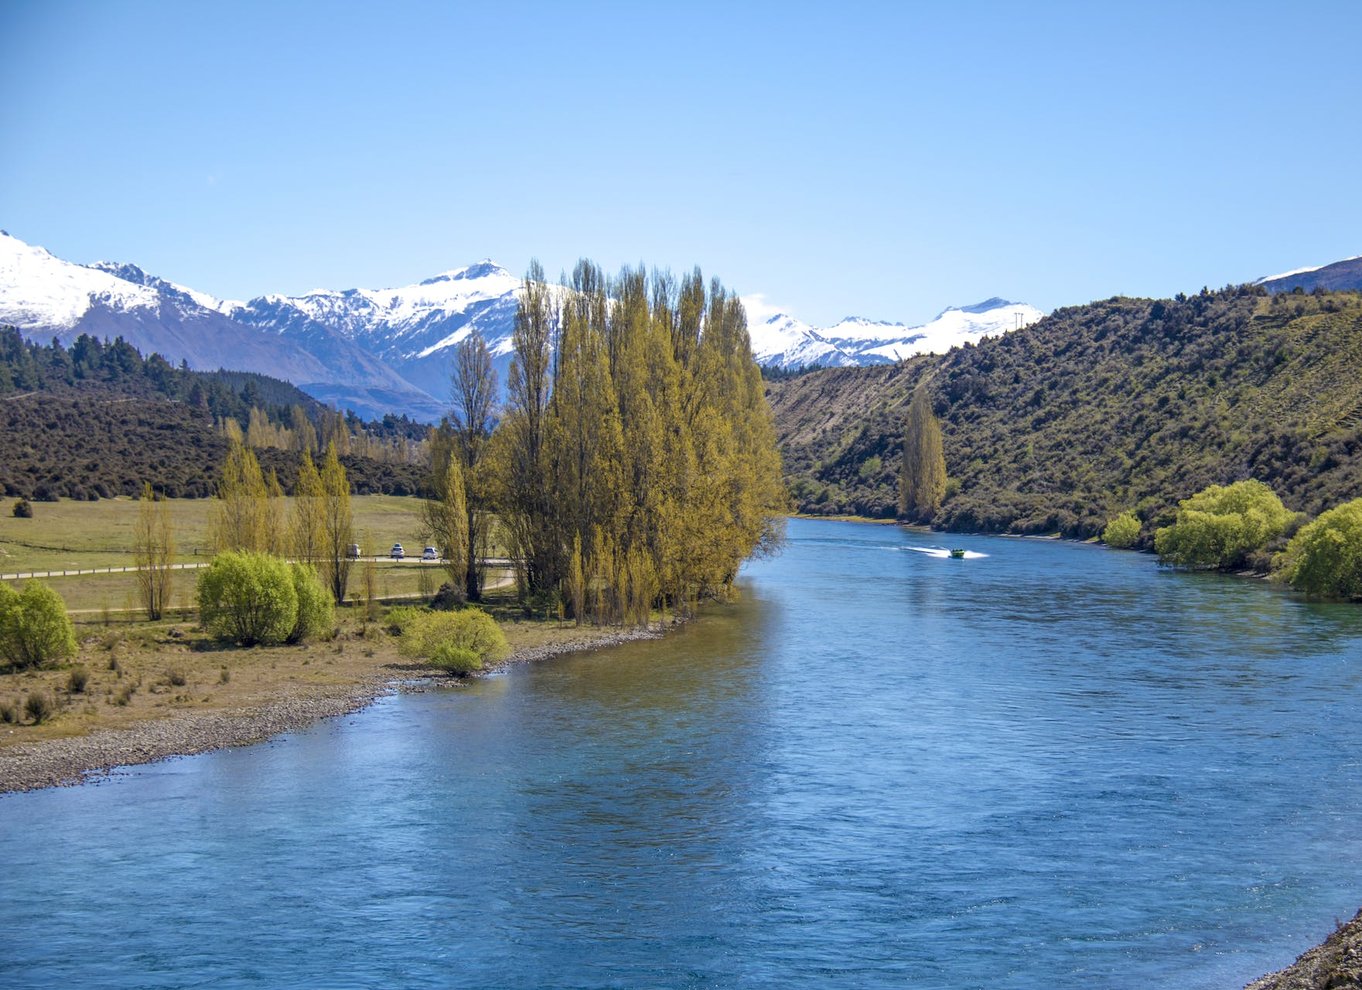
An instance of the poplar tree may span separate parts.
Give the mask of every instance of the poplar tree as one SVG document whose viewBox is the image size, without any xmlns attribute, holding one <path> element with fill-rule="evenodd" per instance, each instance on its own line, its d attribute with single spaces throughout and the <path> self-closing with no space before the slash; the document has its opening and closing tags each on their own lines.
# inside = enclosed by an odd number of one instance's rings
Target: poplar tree
<svg viewBox="0 0 1362 990">
<path fill-rule="evenodd" d="M 291 423 L 292 445 L 293 449 L 309 453 L 317 449 L 317 437 L 315 428 L 302 407 L 295 404 L 291 409 Z"/>
<path fill-rule="evenodd" d="M 465 502 L 465 489 L 461 458 L 453 451 L 445 459 L 445 470 L 435 478 L 435 497 L 424 501 L 421 507 L 421 516 L 424 527 L 441 553 L 449 582 L 459 600 L 466 596 L 468 521 Z"/>
<path fill-rule="evenodd" d="M 545 438 L 552 381 L 551 346 L 557 331 L 558 315 L 538 261 L 532 261 L 520 291 L 513 333 L 513 355 L 508 373 L 506 414 L 498 431 L 504 438 L 498 452 L 501 513 L 510 536 L 522 591 L 532 592 L 555 587 L 559 577 L 559 549 L 553 545 L 550 495 L 548 488 L 548 459 Z"/>
<path fill-rule="evenodd" d="M 352 561 L 348 553 L 349 546 L 353 541 L 353 523 L 349 484 L 334 442 L 328 445 L 324 463 L 320 473 L 323 497 L 323 511 L 321 576 L 338 604 L 344 601 Z"/>
<path fill-rule="evenodd" d="M 320 475 L 309 451 L 304 449 L 293 501 L 289 532 L 289 545 L 294 556 L 298 561 L 317 567 L 324 557 L 325 535 L 325 492 Z"/>
<path fill-rule="evenodd" d="M 281 557 L 286 553 L 288 542 L 288 534 L 284 494 L 275 469 L 271 468 L 265 483 L 265 491 L 266 497 L 263 510 L 263 539 L 265 551 Z"/>
<path fill-rule="evenodd" d="M 464 522 L 464 582 L 468 600 L 480 601 L 483 579 L 481 559 L 486 554 L 489 517 L 484 478 L 484 455 L 493 424 L 497 377 L 492 365 L 490 352 L 482 335 L 476 329 L 456 345 L 452 381 L 452 422 L 462 463 Z"/>
<path fill-rule="evenodd" d="M 225 459 L 211 526 L 215 551 L 240 550 L 256 552 L 267 550 L 267 492 L 265 482 L 256 456 L 240 439 L 232 439 Z"/>
<path fill-rule="evenodd" d="M 947 479 L 940 425 L 933 412 L 925 384 L 920 384 L 914 391 L 905 420 L 900 486 L 900 516 L 922 522 L 930 522 L 935 515 L 944 497 Z"/>
<path fill-rule="evenodd" d="M 760 373 L 751 357 L 745 314 L 738 299 L 715 280 L 707 290 L 698 268 L 679 283 L 667 274 L 626 268 L 612 281 L 589 261 L 582 261 L 555 303 L 535 265 L 522 288 L 506 415 L 492 437 L 487 456 L 499 506 L 523 563 L 522 591 L 562 591 L 575 619 L 646 624 L 654 607 L 690 608 L 699 598 L 727 596 L 742 559 L 777 546 L 787 499 Z M 555 327 L 560 329 L 551 363 L 544 358 Z"/>
<path fill-rule="evenodd" d="M 611 589 L 616 583 L 612 557 L 595 534 L 602 528 L 613 534 L 620 522 L 623 440 L 617 400 L 611 376 L 605 326 L 607 307 L 604 281 L 595 265 L 582 261 L 574 271 L 571 295 L 562 319 L 547 434 L 550 440 L 551 485 L 554 496 L 554 539 L 566 550 L 575 537 L 581 540 L 584 568 Z"/>
<path fill-rule="evenodd" d="M 173 533 L 167 503 L 163 500 L 156 500 L 151 486 L 149 482 L 143 485 L 137 521 L 134 528 L 134 557 L 139 595 L 146 610 L 148 619 L 154 621 L 161 619 L 169 602 L 173 586 L 173 559 L 175 548 Z"/>
</svg>

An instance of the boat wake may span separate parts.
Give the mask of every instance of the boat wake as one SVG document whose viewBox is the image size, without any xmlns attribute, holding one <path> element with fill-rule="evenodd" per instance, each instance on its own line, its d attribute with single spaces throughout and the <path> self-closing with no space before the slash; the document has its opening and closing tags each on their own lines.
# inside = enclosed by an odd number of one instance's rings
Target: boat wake
<svg viewBox="0 0 1362 990">
<path fill-rule="evenodd" d="M 909 546 L 903 549 L 942 559 L 950 559 L 953 555 L 952 551 L 946 548 Z M 967 550 L 963 552 L 963 559 L 974 559 L 987 558 L 988 554 Z"/>
</svg>

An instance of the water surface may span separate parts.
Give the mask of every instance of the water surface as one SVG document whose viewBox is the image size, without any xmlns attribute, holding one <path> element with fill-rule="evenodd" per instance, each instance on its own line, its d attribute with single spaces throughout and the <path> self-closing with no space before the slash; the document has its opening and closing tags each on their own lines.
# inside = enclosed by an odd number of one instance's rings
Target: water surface
<svg viewBox="0 0 1362 990">
<path fill-rule="evenodd" d="M 746 569 L 743 600 L 664 640 L 522 668 L 462 688 L 385 699 L 364 712 L 262 745 L 133 769 L 103 784 L 0 797 L 0 980 L 15 987 L 628 987 L 1225 988 L 1285 964 L 1362 903 L 1357 822 L 1362 811 L 1362 609 L 1308 603 L 1257 582 L 1161 572 L 1148 557 L 1026 539 L 951 538 L 982 557 L 956 561 L 908 551 L 933 541 L 890 527 L 794 521 L 786 554 Z"/>
</svg>

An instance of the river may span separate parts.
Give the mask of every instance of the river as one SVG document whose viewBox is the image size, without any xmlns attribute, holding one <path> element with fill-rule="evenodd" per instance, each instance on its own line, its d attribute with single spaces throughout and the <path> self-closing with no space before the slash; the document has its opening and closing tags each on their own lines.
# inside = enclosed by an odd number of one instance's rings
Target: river
<svg viewBox="0 0 1362 990">
<path fill-rule="evenodd" d="M 384 698 L 366 711 L 261 745 L 133 768 L 103 783 L 0 797 L 0 982 L 23 987 L 459 987 L 1226 988 L 1286 964 L 1362 903 L 1362 608 L 1310 603 L 1263 583 L 1159 570 L 1150 557 L 1049 541 L 951 536 L 977 556 L 958 561 L 910 551 L 933 539 L 892 527 L 794 520 L 784 555 L 746 567 L 741 600 L 664 639 L 520 668 L 461 687 Z"/>
</svg>

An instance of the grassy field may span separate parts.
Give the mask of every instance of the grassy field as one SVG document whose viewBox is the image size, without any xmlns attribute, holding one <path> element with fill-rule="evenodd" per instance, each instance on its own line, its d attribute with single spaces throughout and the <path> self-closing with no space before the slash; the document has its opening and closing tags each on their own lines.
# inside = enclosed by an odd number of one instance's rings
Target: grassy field
<svg viewBox="0 0 1362 990">
<path fill-rule="evenodd" d="M 13 517 L 9 500 L 0 503 L 0 574 L 45 570 L 127 566 L 132 564 L 132 540 L 139 509 L 138 501 L 122 497 L 91 502 L 66 500 L 33 503 L 34 517 L 27 519 Z M 395 541 L 418 555 L 424 542 L 419 514 L 422 501 L 411 497 L 375 495 L 352 497 L 355 537 L 366 554 L 386 554 Z M 167 500 L 179 562 L 205 561 L 211 557 L 210 518 L 216 502 L 212 499 Z"/>
<path fill-rule="evenodd" d="M 140 503 L 129 498 L 89 502 L 64 500 L 53 503 L 33 503 L 34 518 L 14 518 L 7 502 L 0 504 L 0 574 L 133 566 L 132 540 Z M 368 565 L 358 561 L 352 569 L 349 593 L 364 595 L 364 567 L 373 567 L 375 596 L 386 599 L 434 592 L 444 579 L 440 566 L 419 560 L 425 540 L 419 516 L 421 501 L 410 497 L 374 495 L 352 497 L 355 537 L 365 554 L 386 555 L 394 542 L 401 542 L 411 556 L 400 563 L 385 558 Z M 138 606 L 135 576 L 129 572 L 112 574 L 58 575 L 41 578 L 61 594 L 77 621 L 102 621 Z M 176 542 L 176 562 L 205 564 L 211 560 L 209 533 L 214 500 L 167 500 Z M 170 603 L 172 610 L 193 608 L 196 571 L 175 571 Z M 505 576 L 493 573 L 492 580 Z"/>
</svg>

